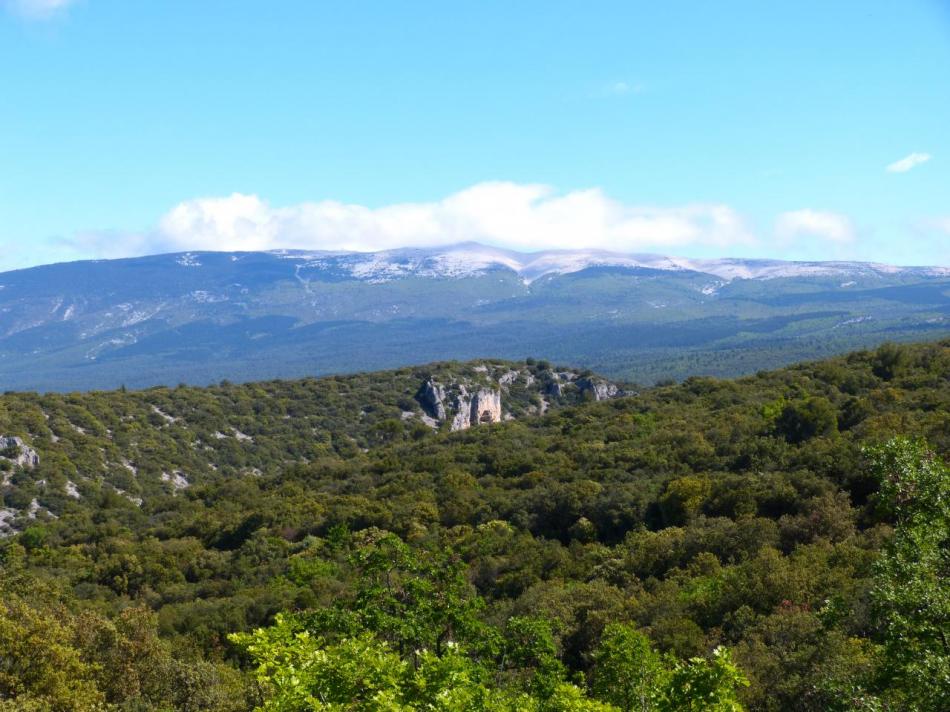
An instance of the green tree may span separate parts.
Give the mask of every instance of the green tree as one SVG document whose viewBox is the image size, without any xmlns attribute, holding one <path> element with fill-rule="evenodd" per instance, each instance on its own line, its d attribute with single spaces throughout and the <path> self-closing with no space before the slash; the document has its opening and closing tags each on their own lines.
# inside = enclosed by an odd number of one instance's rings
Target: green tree
<svg viewBox="0 0 950 712">
<path fill-rule="evenodd" d="M 920 442 L 897 438 L 868 451 L 872 469 L 880 481 L 880 498 L 894 517 L 895 533 L 886 545 L 876 566 L 872 601 L 881 625 L 884 645 L 883 673 L 887 686 L 896 689 L 901 709 L 922 710 L 950 709 L 950 552 L 950 469 Z"/>
<path fill-rule="evenodd" d="M 68 626 L 69 618 L 63 610 L 41 611 L 31 606 L 17 596 L 5 593 L 0 610 L 0 700 L 15 700 L 20 709 L 54 710 L 58 712 L 77 712 L 106 709 L 106 698 L 95 682 L 96 667 L 83 659 L 82 652 L 72 645 L 72 632 Z"/>
<path fill-rule="evenodd" d="M 257 677 L 265 696 L 265 701 L 258 709 L 268 712 L 295 712 L 307 710 L 402 710 L 398 697 L 400 679 L 405 673 L 407 664 L 385 644 L 369 634 L 344 639 L 334 645 L 312 635 L 291 618 L 278 615 L 273 626 L 247 634 L 233 635 L 231 640 L 245 647 L 256 665 Z"/>
<path fill-rule="evenodd" d="M 886 381 L 890 381 L 899 374 L 907 362 L 907 353 L 906 349 L 896 344 L 888 342 L 880 346 L 874 353 L 871 363 L 873 373 L 880 378 Z"/>
<path fill-rule="evenodd" d="M 624 712 L 647 712 L 654 709 L 654 698 L 665 682 L 666 673 L 661 656 L 654 651 L 648 638 L 629 625 L 613 623 L 606 627 L 600 644 L 594 655 L 594 664 L 592 690 L 598 698 L 614 705 Z"/>
<path fill-rule="evenodd" d="M 333 642 L 301 629 L 298 621 L 279 615 L 273 627 L 231 637 L 252 656 L 265 700 L 257 709 L 263 712 L 408 712 L 419 710 L 438 712 L 616 712 L 616 708 L 589 699 L 582 689 L 561 680 L 544 698 L 494 684 L 491 670 L 456 645 L 449 645 L 441 656 L 422 650 L 411 663 L 396 653 L 391 646 L 367 632 Z"/>
<path fill-rule="evenodd" d="M 401 655 L 414 655 L 416 651 L 431 650 L 440 656 L 449 643 L 462 642 L 471 647 L 489 645 L 490 629 L 481 622 L 477 615 L 484 605 L 467 579 L 465 566 L 455 553 L 446 549 L 414 551 L 396 535 L 376 530 L 361 533 L 363 545 L 358 547 L 351 558 L 358 575 L 356 595 L 351 601 L 342 603 L 335 611 L 326 611 L 326 617 L 318 625 L 333 627 L 352 632 L 354 623 L 358 630 L 371 630 Z"/>
<path fill-rule="evenodd" d="M 738 689 L 749 684 L 748 680 L 733 662 L 727 649 L 717 647 L 711 659 L 701 658 L 692 658 L 675 666 L 663 691 L 658 698 L 656 708 L 659 712 L 739 712 L 744 709 L 738 698 Z"/>
<path fill-rule="evenodd" d="M 776 430 L 790 443 L 797 444 L 816 436 L 834 434 L 837 430 L 837 413 L 834 407 L 826 397 L 814 396 L 799 402 L 789 404 L 784 407 L 775 424 Z"/>
<path fill-rule="evenodd" d="M 660 499 L 660 505 L 664 518 L 668 525 L 675 526 L 684 524 L 697 514 L 711 492 L 711 484 L 708 478 L 702 476 L 688 475 L 670 481 L 667 485 L 666 490 Z"/>
</svg>

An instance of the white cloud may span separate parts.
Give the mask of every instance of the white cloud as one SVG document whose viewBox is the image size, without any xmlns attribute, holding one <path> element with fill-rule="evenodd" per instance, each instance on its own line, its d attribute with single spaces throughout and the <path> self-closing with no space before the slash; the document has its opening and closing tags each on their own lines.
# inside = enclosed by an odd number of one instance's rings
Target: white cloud
<svg viewBox="0 0 950 712">
<path fill-rule="evenodd" d="M 629 205 L 610 198 L 597 188 L 559 194 L 547 185 L 488 182 L 475 185 L 436 202 L 396 204 L 375 208 L 326 200 L 275 208 L 255 195 L 238 194 L 185 201 L 168 212 L 154 230 L 142 234 L 86 233 L 68 241 L 80 253 L 109 257 L 190 250 L 262 250 L 283 248 L 369 251 L 409 246 L 432 246 L 474 241 L 520 250 L 595 248 L 625 252 L 677 250 L 700 247 L 723 249 L 756 243 L 740 215 L 727 205 L 702 203 L 671 207 Z"/>
<path fill-rule="evenodd" d="M 60 12 L 65 10 L 69 6 L 75 4 L 78 0 L 3 0 L 3 5 L 17 14 L 30 19 L 48 19 Z"/>
<path fill-rule="evenodd" d="M 894 173 L 904 173 L 919 165 L 931 160 L 932 156 L 928 153 L 916 152 L 912 153 L 901 159 L 892 163 L 886 167 L 886 171 Z"/>
<path fill-rule="evenodd" d="M 853 242 L 855 238 L 855 228 L 848 217 L 838 214 L 807 209 L 781 213 L 776 220 L 775 231 L 776 235 L 780 241 L 788 243 L 804 237 L 817 238 L 835 243 L 846 243 Z"/>
</svg>

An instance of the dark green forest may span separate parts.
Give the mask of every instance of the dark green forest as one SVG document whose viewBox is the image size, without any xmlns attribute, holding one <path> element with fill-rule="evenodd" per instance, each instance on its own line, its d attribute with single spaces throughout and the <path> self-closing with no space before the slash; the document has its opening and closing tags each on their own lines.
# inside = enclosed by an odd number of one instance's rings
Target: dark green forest
<svg viewBox="0 0 950 712">
<path fill-rule="evenodd" d="M 0 435 L 22 439 L 2 452 L 5 539 L 0 542 L 0 710 L 374 710 L 596 711 L 751 710 L 950 710 L 950 385 L 950 341 L 882 347 L 733 380 L 696 377 L 599 402 L 569 393 L 539 417 L 538 392 L 512 388 L 509 421 L 452 433 L 401 415 L 418 409 L 417 384 L 434 370 L 478 378 L 483 364 L 451 364 L 342 378 L 78 394 L 6 394 L 0 398 Z M 549 363 L 519 364 L 542 379 Z M 36 451 L 39 463 L 22 461 L 26 447 Z"/>
</svg>

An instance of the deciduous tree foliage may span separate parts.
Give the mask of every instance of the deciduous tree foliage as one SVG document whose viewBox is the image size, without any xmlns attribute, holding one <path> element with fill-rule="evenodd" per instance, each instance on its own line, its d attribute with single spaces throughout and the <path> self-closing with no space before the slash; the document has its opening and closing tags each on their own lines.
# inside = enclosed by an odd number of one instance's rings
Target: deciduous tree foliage
<svg viewBox="0 0 950 712">
<path fill-rule="evenodd" d="M 940 709 L 947 706 L 947 505 L 945 461 L 950 450 L 950 342 L 882 348 L 729 381 L 698 376 L 614 401 L 587 403 L 456 434 L 391 427 L 414 371 L 333 379 L 105 393 L 0 396 L 0 434 L 20 436 L 42 455 L 34 470 L 1 458 L 5 520 L 17 533 L 0 540 L 0 709 L 32 709 L 239 710 L 281 703 L 281 691 L 361 684 L 360 664 L 369 671 L 362 700 L 370 688 L 394 705 L 442 704 L 485 709 L 660 709 L 693 704 L 696 691 L 721 690 L 702 704 L 762 710 Z M 175 489 L 174 472 L 184 473 L 190 486 Z M 307 661 L 305 668 L 281 666 L 283 659 Z"/>
<path fill-rule="evenodd" d="M 544 619 L 511 617 L 500 630 L 486 625 L 477 617 L 485 603 L 453 568 L 437 558 L 414 554 L 393 535 L 374 535 L 353 553 L 361 571 L 356 597 L 331 608 L 293 616 L 279 615 L 274 626 L 230 637 L 252 656 L 264 698 L 259 710 L 286 712 L 346 710 L 435 710 L 444 711 L 627 712 L 634 709 L 679 712 L 689 710 L 742 711 L 735 692 L 748 682 L 731 661 L 727 650 L 718 647 L 709 658 L 694 658 L 686 662 L 664 659 L 650 647 L 649 639 L 629 626 L 610 624 L 595 655 L 593 694 L 568 678 L 568 671 L 558 658 L 549 623 Z"/>
<path fill-rule="evenodd" d="M 883 645 L 880 664 L 885 702 L 909 710 L 950 709 L 950 469 L 920 441 L 897 438 L 884 445 L 870 450 L 872 469 L 881 482 L 880 501 L 892 514 L 896 529 L 876 562 L 871 597 L 873 609 L 878 617 Z"/>
</svg>

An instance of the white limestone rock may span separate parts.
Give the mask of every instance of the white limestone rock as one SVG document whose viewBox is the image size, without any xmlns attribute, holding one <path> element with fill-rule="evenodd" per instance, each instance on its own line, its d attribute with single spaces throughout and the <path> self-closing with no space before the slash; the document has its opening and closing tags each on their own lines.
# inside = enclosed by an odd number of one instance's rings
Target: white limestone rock
<svg viewBox="0 0 950 712">
<path fill-rule="evenodd" d="M 480 424 L 501 422 L 503 418 L 501 399 L 501 390 L 483 386 L 469 388 L 472 384 L 456 383 L 446 386 L 429 378 L 422 386 L 417 397 L 425 412 L 422 421 L 434 426 L 448 421 L 450 430 L 455 431 L 461 430 Z"/>
<path fill-rule="evenodd" d="M 16 533 L 16 531 L 13 526 L 13 522 L 20 514 L 19 510 L 8 507 L 0 508 L 0 538 L 9 537 Z"/>
<path fill-rule="evenodd" d="M 420 400 L 423 406 L 431 417 L 440 422 L 446 420 L 445 399 L 445 390 L 443 386 L 429 379 L 423 386 L 420 396 Z"/>
<path fill-rule="evenodd" d="M 591 393 L 595 401 L 601 401 L 621 396 L 623 393 L 615 384 L 601 379 L 595 379 L 588 377 L 577 379 L 577 384 L 582 393 L 587 392 Z"/>
<path fill-rule="evenodd" d="M 450 426 L 452 431 L 463 430 L 473 426 L 501 422 L 503 417 L 500 391 L 486 388 L 480 388 L 472 394 L 468 393 L 464 386 L 460 386 L 460 393 L 456 398 L 455 413 Z"/>
<path fill-rule="evenodd" d="M 37 452 L 32 448 L 25 444 L 21 438 L 16 436 L 0 436 L 0 458 L 8 460 L 21 467 L 28 469 L 32 469 L 39 465 L 40 458 Z"/>
<path fill-rule="evenodd" d="M 163 472 L 161 476 L 161 481 L 170 483 L 176 493 L 177 492 L 190 486 L 190 484 L 184 473 L 179 470 L 175 470 L 173 473 Z"/>
<path fill-rule="evenodd" d="M 471 424 L 474 425 L 501 422 L 503 414 L 502 415 L 501 393 L 495 390 L 482 388 L 478 390 L 472 400 L 471 407 Z"/>
</svg>

